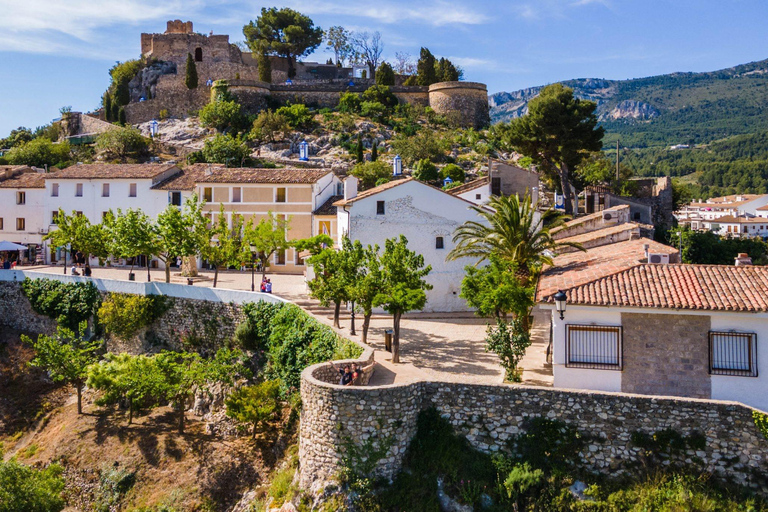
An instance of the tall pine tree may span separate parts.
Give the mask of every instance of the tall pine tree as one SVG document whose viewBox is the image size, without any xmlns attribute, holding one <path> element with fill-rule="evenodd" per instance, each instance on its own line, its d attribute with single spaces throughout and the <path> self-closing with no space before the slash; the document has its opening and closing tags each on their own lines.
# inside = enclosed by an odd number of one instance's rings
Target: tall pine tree
<svg viewBox="0 0 768 512">
<path fill-rule="evenodd" d="M 198 87 L 198 76 L 195 62 L 191 54 L 188 53 L 186 65 L 186 69 L 185 84 L 188 89 L 194 89 Z"/>
</svg>

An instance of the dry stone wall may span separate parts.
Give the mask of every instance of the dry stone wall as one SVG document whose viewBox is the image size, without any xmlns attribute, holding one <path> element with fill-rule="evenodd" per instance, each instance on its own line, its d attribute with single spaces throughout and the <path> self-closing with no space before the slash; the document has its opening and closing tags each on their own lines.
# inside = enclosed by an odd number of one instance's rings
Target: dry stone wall
<svg viewBox="0 0 768 512">
<path fill-rule="evenodd" d="M 20 282 L 0 282 L 0 325 L 6 326 L 17 330 L 34 333 L 46 334 L 50 335 L 56 333 L 56 321 L 48 317 L 37 314 L 24 294 Z"/>
<path fill-rule="evenodd" d="M 507 385 L 483 385 L 440 382 L 418 382 L 409 384 L 356 388 L 338 386 L 315 365 L 303 371 L 301 389 L 303 408 L 300 435 L 300 485 L 309 490 L 320 490 L 337 474 L 345 444 L 350 442 L 360 445 L 370 439 L 380 443 L 392 443 L 389 452 L 378 464 L 379 475 L 393 478 L 402 464 L 408 444 L 415 432 L 417 416 L 421 410 L 434 406 L 475 448 L 488 453 L 504 452 L 511 437 L 523 431 L 525 419 L 542 416 L 564 421 L 590 437 L 586 446 L 576 458 L 584 470 L 614 476 L 630 472 L 642 459 L 641 449 L 631 443 L 631 435 L 636 431 L 652 434 L 668 427 L 683 435 L 699 433 L 706 437 L 705 449 L 687 453 L 689 460 L 700 459 L 705 470 L 725 479 L 731 479 L 768 496 L 768 442 L 757 429 L 752 418 L 753 409 L 737 403 L 644 396 L 616 393 L 601 393 Z"/>
</svg>

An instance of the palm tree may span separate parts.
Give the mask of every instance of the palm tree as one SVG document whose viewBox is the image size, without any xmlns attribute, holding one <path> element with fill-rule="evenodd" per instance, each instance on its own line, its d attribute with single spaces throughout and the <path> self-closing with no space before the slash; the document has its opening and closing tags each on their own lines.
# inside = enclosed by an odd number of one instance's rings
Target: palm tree
<svg viewBox="0 0 768 512">
<path fill-rule="evenodd" d="M 474 206 L 470 207 L 486 222 L 467 221 L 454 231 L 453 241 L 456 245 L 447 256 L 446 260 L 454 260 L 465 257 L 479 258 L 477 263 L 487 260 L 493 254 L 517 267 L 516 273 L 523 285 L 527 285 L 532 271 L 536 271 L 546 264 L 552 265 L 554 252 L 563 247 L 573 247 L 584 251 L 580 244 L 569 242 L 559 242 L 552 237 L 551 230 L 565 223 L 567 216 L 551 208 L 538 214 L 536 206 L 532 204 L 531 197 L 526 194 L 522 200 L 517 196 L 493 196 L 486 206 Z"/>
</svg>

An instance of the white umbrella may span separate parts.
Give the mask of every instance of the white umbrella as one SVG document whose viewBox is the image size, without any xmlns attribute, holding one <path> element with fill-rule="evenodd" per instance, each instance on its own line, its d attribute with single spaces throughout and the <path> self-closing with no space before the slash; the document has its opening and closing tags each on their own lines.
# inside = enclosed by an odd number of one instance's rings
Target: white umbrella
<svg viewBox="0 0 768 512">
<path fill-rule="evenodd" d="M 7 241 L 0 241 L 0 252 L 5 251 L 15 251 L 26 250 L 29 248 L 26 246 Z"/>
</svg>

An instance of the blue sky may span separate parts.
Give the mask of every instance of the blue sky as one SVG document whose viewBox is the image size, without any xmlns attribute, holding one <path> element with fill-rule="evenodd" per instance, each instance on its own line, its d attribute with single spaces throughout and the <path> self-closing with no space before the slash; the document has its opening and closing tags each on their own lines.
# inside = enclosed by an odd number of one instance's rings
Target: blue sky
<svg viewBox="0 0 768 512">
<path fill-rule="evenodd" d="M 245 2 L 238 0 L 0 0 L 0 138 L 19 125 L 34 127 L 48 123 L 65 104 L 84 111 L 96 108 L 108 81 L 108 69 L 115 61 L 138 57 L 140 32 L 163 32 L 168 19 L 193 20 L 196 31 L 229 34 L 232 43 L 243 39 L 241 26 L 257 16 L 262 6 L 289 6 L 311 16 L 318 26 L 342 25 L 352 30 L 381 31 L 387 58 L 404 51 L 418 56 L 420 46 L 428 46 L 435 55 L 448 57 L 465 68 L 465 79 L 487 83 L 490 93 L 582 77 L 622 79 L 680 71 L 707 71 L 768 58 L 767 2 L 763 0 L 510 0 L 488 1 L 456 0 L 378 0 L 374 2 L 335 0 L 293 0 L 280 3 Z M 325 60 L 330 54 L 322 47 L 306 60 Z"/>
</svg>

